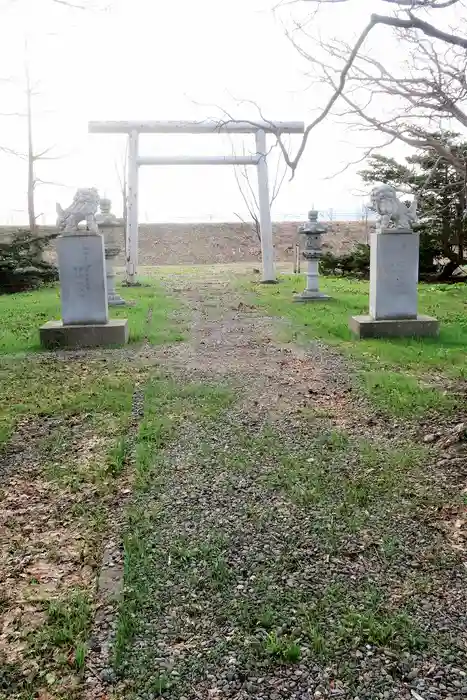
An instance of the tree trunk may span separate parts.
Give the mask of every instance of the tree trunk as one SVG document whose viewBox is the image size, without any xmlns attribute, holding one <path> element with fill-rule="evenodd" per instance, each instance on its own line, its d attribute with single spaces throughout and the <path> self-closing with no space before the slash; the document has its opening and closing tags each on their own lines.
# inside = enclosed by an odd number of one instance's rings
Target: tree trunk
<svg viewBox="0 0 467 700">
<path fill-rule="evenodd" d="M 436 280 L 440 282 L 445 282 L 451 279 L 454 272 L 458 267 L 457 261 L 450 260 L 444 267 L 441 272 L 437 275 Z"/>
<path fill-rule="evenodd" d="M 26 86 L 27 108 L 28 153 L 28 176 L 27 195 L 28 211 L 29 229 L 32 238 L 38 238 L 38 230 L 35 212 L 35 158 L 33 145 L 32 112 L 32 90 L 30 76 L 29 64 L 27 54 L 27 45 L 26 47 L 26 59 L 25 66 Z M 35 260 L 38 262 L 43 262 L 43 254 L 41 246 L 32 244 L 31 249 L 34 253 Z"/>
<path fill-rule="evenodd" d="M 261 243 L 261 230 L 259 218 L 254 215 L 253 214 L 253 218 L 256 235 L 258 239 L 259 243 Z"/>
<path fill-rule="evenodd" d="M 464 214 L 466 207 L 466 196 L 465 189 L 464 186 L 459 194 L 459 204 L 456 223 L 457 233 L 458 257 L 459 265 L 462 265 L 464 261 Z"/>
<path fill-rule="evenodd" d="M 450 244 L 450 221 L 449 216 L 443 215 L 442 220 L 442 243 L 443 255 L 448 258 L 452 260 L 453 252 L 452 248 Z"/>
<path fill-rule="evenodd" d="M 27 60 L 25 69 L 26 75 L 27 107 L 27 119 L 28 141 L 28 188 L 27 192 L 28 204 L 28 214 L 30 231 L 32 235 L 36 235 L 36 220 L 35 213 L 34 192 L 35 186 L 34 163 L 33 138 L 32 127 L 32 99 L 30 77 L 29 66 Z"/>
<path fill-rule="evenodd" d="M 126 169 L 127 165 L 125 160 L 123 175 L 122 195 L 123 211 L 124 242 L 125 250 L 125 260 L 127 260 L 128 256 L 127 228 L 128 214 L 128 202 L 127 179 L 127 171 Z"/>
<path fill-rule="evenodd" d="M 446 194 L 449 181 L 448 170 L 447 164 L 444 165 L 444 195 L 442 199 L 442 212 L 441 216 L 442 226 L 442 245 L 443 255 L 451 261 L 453 260 L 453 254 L 454 252 L 451 245 L 451 222 L 450 199 Z"/>
</svg>

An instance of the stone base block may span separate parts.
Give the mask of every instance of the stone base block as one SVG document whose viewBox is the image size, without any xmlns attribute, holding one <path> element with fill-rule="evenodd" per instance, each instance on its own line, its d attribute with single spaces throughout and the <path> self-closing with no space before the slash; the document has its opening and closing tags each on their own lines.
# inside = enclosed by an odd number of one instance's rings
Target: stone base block
<svg viewBox="0 0 467 700">
<path fill-rule="evenodd" d="M 422 337 L 427 336 L 436 337 L 439 333 L 439 322 L 436 318 L 420 315 L 412 319 L 392 319 L 376 320 L 368 315 L 352 316 L 349 323 L 350 330 L 359 338 L 411 337 Z"/>
<path fill-rule="evenodd" d="M 331 300 L 331 297 L 325 294 L 319 293 L 309 293 L 304 292 L 294 295 L 293 298 L 294 302 L 312 302 L 327 301 Z"/>
<path fill-rule="evenodd" d="M 125 306 L 126 302 L 120 295 L 116 294 L 110 295 L 109 293 L 108 298 L 108 306 Z"/>
<path fill-rule="evenodd" d="M 62 321 L 51 321 L 43 325 L 40 329 L 40 337 L 41 345 L 46 349 L 69 348 L 99 347 L 117 346 L 127 344 L 129 337 L 128 321 L 124 319 L 111 320 L 106 324 L 78 325 L 64 325 Z"/>
</svg>

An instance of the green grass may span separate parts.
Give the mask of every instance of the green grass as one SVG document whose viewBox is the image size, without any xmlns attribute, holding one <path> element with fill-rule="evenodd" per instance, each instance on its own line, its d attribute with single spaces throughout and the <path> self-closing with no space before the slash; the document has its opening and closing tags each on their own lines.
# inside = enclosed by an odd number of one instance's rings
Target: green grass
<svg viewBox="0 0 467 700">
<path fill-rule="evenodd" d="M 121 436 L 115 445 L 111 449 L 107 458 L 106 472 L 110 474 L 113 477 L 117 477 L 121 475 L 125 468 L 130 452 L 130 445 L 126 434 Z"/>
<path fill-rule="evenodd" d="M 60 599 L 45 602 L 43 606 L 44 610 L 44 621 L 40 628 L 29 634 L 29 643 L 28 654 L 29 662 L 36 658 L 30 666 L 27 674 L 19 664 L 1 663 L 0 668 L 0 697 L 13 697 L 19 700 L 31 700 L 36 697 L 39 689 L 42 696 L 45 688 L 58 699 L 69 700 L 77 697 L 77 684 L 64 685 L 62 681 L 64 673 L 70 678 L 70 672 L 81 678 L 84 671 L 87 652 L 87 644 L 92 621 L 92 607 L 89 592 L 77 589 L 68 592 L 66 596 Z M 2 690 L 8 691 L 6 696 L 2 694 Z"/>
<path fill-rule="evenodd" d="M 333 428 L 325 411 L 302 413 L 299 425 L 251 427 L 230 413 L 235 397 L 227 386 L 187 384 L 139 361 L 112 356 L 64 357 L 39 353 L 26 357 L 21 352 L 36 350 L 39 321 L 30 306 L 53 319 L 58 291 L 51 289 L 16 298 L 24 313 L 15 308 L 15 298 L 0 298 L 7 315 L 7 333 L 0 346 L 0 405 L 0 436 L 5 442 L 24 417 L 32 427 L 50 418 L 61 419 L 39 443 L 37 461 L 48 481 L 73 498 L 67 515 L 91 556 L 97 559 L 119 484 L 131 468 L 133 495 L 124 517 L 124 593 L 119 606 L 113 662 L 125 682 L 125 697 L 189 696 L 197 682 L 203 683 L 209 668 L 224 670 L 233 656 L 245 677 L 280 673 L 283 666 L 303 663 L 329 666 L 331 677 L 356 684 L 360 670 L 353 653 L 391 654 L 396 663 L 403 663 L 407 652 L 419 656 L 416 664 L 433 663 L 449 652 L 457 660 L 456 643 L 446 629 L 423 608 L 427 598 L 448 611 L 454 630 L 459 623 L 455 594 L 445 602 L 445 590 L 451 591 L 461 579 L 451 576 L 457 562 L 444 537 L 428 520 L 453 496 L 443 481 L 430 473 L 429 447 L 364 439 Z M 347 329 L 348 315 L 366 310 L 366 285 L 327 279 L 325 285 L 337 300 L 323 307 L 295 305 L 289 301 L 296 282 L 291 278 L 277 287 L 254 287 L 257 303 L 269 313 L 290 318 L 288 340 L 320 338 L 357 360 L 361 385 L 381 408 L 404 415 L 447 406 L 450 399 L 428 380 L 462 379 L 466 324 L 461 314 L 466 298 L 463 288 L 421 289 L 438 308 L 423 307 L 443 320 L 441 341 L 353 341 Z M 30 638 L 29 658 L 38 660 L 39 677 L 26 682 L 23 667 L 13 664 L 0 668 L 0 684 L 13 688 L 21 700 L 29 700 L 44 688 L 55 697 L 75 697 L 61 686 L 62 676 L 83 676 L 92 614 L 92 591 L 73 589 L 41 604 L 46 621 Z M 177 306 L 152 282 L 150 287 L 121 289 L 124 297 L 138 304 L 111 313 L 129 317 L 135 342 L 167 343 L 182 338 L 173 318 Z M 76 433 L 105 438 L 105 446 L 81 465 L 75 451 Z M 144 392 L 144 414 L 135 433 L 131 416 L 134 389 Z M 175 648 L 170 668 L 163 664 L 161 649 Z M 10 315 L 24 319 L 19 331 Z"/>
<path fill-rule="evenodd" d="M 299 614 L 304 631 L 315 657 L 325 662 L 329 662 L 337 655 L 346 655 L 354 649 L 368 645 L 372 648 L 391 649 L 395 652 L 418 651 L 430 644 L 428 636 L 405 610 L 394 611 L 389 609 L 380 589 L 368 585 L 356 590 L 346 591 L 342 584 L 331 584 L 315 599 L 300 606 Z M 331 627 L 327 622 L 330 618 L 335 622 Z"/>
<path fill-rule="evenodd" d="M 443 595 L 439 577 L 454 564 L 442 538 L 424 522 L 426 514 L 437 510 L 446 497 L 427 474 L 428 448 L 406 443 L 391 446 L 304 422 L 300 434 L 284 435 L 276 425 L 256 432 L 229 422 L 225 409 L 231 401 L 221 390 L 177 387 L 169 382 L 153 383 L 147 393 L 147 416 L 138 435 L 138 481 L 125 535 L 125 591 L 119 614 L 115 652 L 116 668 L 128 684 L 128 697 L 135 698 L 154 690 L 160 678 L 172 697 L 185 696 L 209 668 L 221 667 L 233 655 L 245 676 L 261 676 L 278 666 L 311 663 L 332 665 L 334 675 L 351 684 L 358 681 L 358 662 L 354 663 L 354 652 L 391 653 L 394 659 L 403 659 L 405 654 L 448 653 L 452 643 L 449 634 L 428 628 L 423 606 L 427 595 Z M 168 628 L 162 636 L 181 646 L 195 634 L 193 646 L 173 660 L 175 675 L 166 672 L 155 643 L 161 627 Z M 189 425 L 197 439 L 172 450 Z M 180 483 L 184 485 L 183 509 L 176 504 L 181 496 Z M 217 515 L 203 526 L 208 511 Z M 216 411 L 205 406 L 215 398 Z"/>
<path fill-rule="evenodd" d="M 45 602 L 46 619 L 39 632 L 34 639 L 34 643 L 43 656 L 48 656 L 50 662 L 59 649 L 79 672 L 83 670 L 86 653 L 86 647 L 92 619 L 92 606 L 88 591 L 75 590 L 69 592 L 65 598 Z"/>
<path fill-rule="evenodd" d="M 34 358 L 24 357 L 24 353 L 39 350 L 39 326 L 46 320 L 60 317 L 59 292 L 57 288 L 48 288 L 29 293 L 0 296 L 0 314 L 3 320 L 0 335 L 0 445 L 6 441 L 20 416 L 40 417 L 85 412 L 103 413 L 129 411 L 134 383 L 141 369 L 141 363 L 135 359 L 133 373 L 124 361 L 117 363 L 87 358 L 57 359 L 48 353 L 38 353 Z M 183 320 L 174 316 L 180 311 L 175 301 L 164 293 L 156 282 L 151 282 L 149 286 L 121 289 L 126 299 L 136 305 L 111 310 L 112 317 L 129 317 L 130 342 L 148 341 L 152 346 L 183 340 L 185 327 Z"/>
<path fill-rule="evenodd" d="M 55 359 L 45 355 L 30 360 L 9 358 L 0 358 L 0 446 L 9 438 L 18 421 L 23 418 L 38 419 L 55 416 L 64 417 L 89 413 L 102 414 L 119 416 L 130 413 L 133 389 L 133 382 L 130 370 L 121 363 L 114 365 L 100 359 Z M 135 378 L 142 369 L 135 365 Z"/>
<path fill-rule="evenodd" d="M 419 312 L 437 317 L 441 323 L 440 338 L 373 339 L 357 340 L 352 337 L 348 324 L 349 316 L 368 313 L 368 283 L 360 281 L 324 278 L 321 283 L 322 290 L 332 296 L 332 301 L 325 303 L 293 304 L 293 294 L 302 290 L 304 277 L 282 276 L 278 286 L 247 284 L 242 287 L 250 292 L 251 300 L 270 314 L 287 319 L 291 323 L 281 328 L 281 335 L 285 340 L 304 342 L 315 339 L 322 340 L 348 355 L 358 362 L 361 388 L 385 411 L 397 415 L 421 415 L 429 409 L 442 410 L 452 409 L 456 403 L 456 396 L 444 390 L 447 382 L 458 382 L 467 378 L 467 364 L 465 360 L 465 349 L 467 342 L 467 288 L 466 284 L 450 285 L 419 285 Z"/>
<path fill-rule="evenodd" d="M 44 507 L 44 522 L 36 522 L 37 514 L 32 517 L 32 545 L 28 535 L 19 531 L 15 535 L 22 538 L 17 546 L 21 556 L 35 560 L 42 531 L 46 537 L 49 528 L 54 534 L 50 542 L 41 546 L 41 555 L 52 562 L 62 556 L 60 533 L 75 532 L 80 544 L 80 560 L 75 563 L 78 571 L 84 565 L 96 565 L 100 557 L 100 548 L 109 526 L 109 510 L 119 489 L 118 481 L 127 466 L 128 446 L 126 437 L 129 426 L 135 381 L 144 381 L 148 371 L 137 363 L 109 362 L 95 358 L 56 359 L 39 354 L 31 360 L 9 357 L 0 359 L 0 364 L 8 379 L 0 384 L 0 401 L 2 408 L 0 424 L 0 441 L 7 444 L 19 421 L 24 421 L 28 446 L 22 462 L 16 466 L 13 474 L 16 481 L 11 489 L 7 478 L 2 485 L 2 495 L 22 497 L 23 489 L 38 502 L 34 489 L 37 482 L 40 493 L 50 494 L 51 512 L 48 518 Z M 26 648 L 24 662 L 8 670 L 11 687 L 16 688 L 18 700 L 26 700 L 37 696 L 39 689 L 48 688 L 58 699 L 69 700 L 77 696 L 77 684 L 72 680 L 82 676 L 86 660 L 87 642 L 91 627 L 93 590 L 70 590 L 65 588 L 42 602 L 45 619 L 39 630 L 28 633 L 26 621 L 19 629 Z M 24 487 L 25 469 L 31 469 L 31 485 Z M 87 454 L 88 440 L 91 446 L 96 439 L 100 447 Z M 24 673 L 24 665 L 34 667 L 35 671 Z M 37 608 L 41 601 L 31 601 Z"/>
<path fill-rule="evenodd" d="M 145 340 L 152 344 L 168 343 L 183 340 L 184 334 L 184 324 L 174 317 L 179 308 L 173 298 L 167 296 L 154 278 L 142 280 L 146 286 L 134 288 L 121 288 L 120 291 L 125 300 L 133 304 L 125 307 L 110 307 L 110 318 L 128 318 L 130 331 L 130 342 L 141 342 Z M 0 316 L 2 320 L 2 326 L 0 330 L 0 355 L 34 351 L 40 350 L 39 337 L 39 327 L 49 320 L 59 320 L 61 316 L 59 290 L 58 285 L 31 292 L 0 296 Z"/>
<path fill-rule="evenodd" d="M 32 293 L 0 297 L 0 310 L 3 322 L 0 339 L 0 449 L 8 467 L 10 450 L 13 455 L 14 481 L 10 487 L 7 470 L 2 486 L 2 497 L 32 498 L 35 508 L 29 532 L 8 522 L 15 548 L 27 562 L 40 556 L 55 566 L 66 551 L 66 539 L 72 532 L 77 544 L 75 568 L 70 564 L 71 583 L 66 577 L 57 590 L 35 599 L 35 586 L 42 582 L 31 578 L 31 608 L 44 614 L 44 622 L 37 628 L 22 619 L 15 633 L 14 644 L 24 645 L 18 661 L 0 667 L 0 697 L 5 687 L 19 700 L 27 700 L 45 694 L 65 700 L 77 697 L 87 657 L 87 645 L 92 621 L 94 589 L 78 588 L 78 571 L 99 566 L 102 543 L 108 532 L 111 513 L 123 484 L 127 485 L 133 463 L 134 420 L 132 416 L 133 396 L 144 389 L 155 366 L 137 353 L 133 357 L 118 353 L 56 354 L 38 352 L 38 329 L 43 321 L 60 317 L 58 289 L 48 288 Z M 122 294 L 136 305 L 110 311 L 112 315 L 129 317 L 132 341 L 158 345 L 183 339 L 184 324 L 175 301 L 165 295 L 157 282 L 144 287 L 122 290 Z M 13 583 L 10 597 L 4 602 L 6 614 L 17 607 Z M 207 415 L 212 404 L 208 388 L 199 391 Z M 154 419 L 171 424 L 171 418 L 155 415 Z M 43 520 L 38 509 L 44 497 Z M 10 563 L 8 559 L 3 563 L 8 577 Z M 13 581 L 17 565 L 11 564 Z"/>
<path fill-rule="evenodd" d="M 214 385 L 185 385 L 165 377 L 152 377 L 146 388 L 144 418 L 140 426 L 136 447 L 136 467 L 135 500 L 129 511 L 124 546 L 125 557 L 124 562 L 125 582 L 124 595 L 120 606 L 114 651 L 115 665 L 119 668 L 141 624 L 140 613 L 150 601 L 149 577 L 153 575 L 152 537 L 154 512 L 148 503 L 151 492 L 164 482 L 167 465 L 164 459 L 164 450 L 184 425 L 193 421 L 211 420 L 220 414 L 233 400 L 232 394 L 227 388 Z M 209 572 L 213 581 L 222 581 L 227 572 L 216 548 L 216 563 Z M 189 560 L 192 553 L 184 546 L 175 546 L 173 554 L 176 559 Z"/>
<path fill-rule="evenodd" d="M 301 653 L 301 649 L 299 643 L 286 636 L 285 637 L 280 635 L 275 632 L 271 632 L 266 634 L 258 648 L 266 657 L 270 657 L 280 663 L 291 664 L 299 661 Z"/>
</svg>

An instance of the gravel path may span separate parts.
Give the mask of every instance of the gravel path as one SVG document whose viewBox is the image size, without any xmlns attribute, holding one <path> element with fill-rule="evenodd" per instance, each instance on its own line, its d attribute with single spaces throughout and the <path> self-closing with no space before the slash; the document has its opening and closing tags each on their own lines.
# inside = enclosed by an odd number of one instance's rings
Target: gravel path
<svg viewBox="0 0 467 700">
<path fill-rule="evenodd" d="M 265 698 L 307 700 L 315 698 L 458 700 L 467 696 L 466 633 L 467 590 L 464 549 L 448 538 L 443 507 L 458 489 L 460 466 L 455 481 L 444 478 L 438 486 L 439 471 L 419 446 L 394 440 L 394 426 L 379 423 L 354 391 L 347 361 L 318 342 L 302 350 L 275 342 L 275 322 L 249 308 L 228 282 L 188 280 L 177 291 L 193 310 L 193 326 L 190 342 L 148 352 L 183 382 L 223 383 L 234 389 L 237 402 L 220 417 L 201 421 L 185 420 L 176 443 L 167 450 L 150 490 L 139 495 L 136 506 L 145 518 L 138 523 L 147 550 L 127 595 L 137 600 L 138 633 L 120 668 L 125 680 L 116 694 L 146 700 L 162 697 L 172 700 Z"/>
<path fill-rule="evenodd" d="M 184 286 L 177 285 L 176 293 L 190 307 L 193 319 L 189 342 L 157 350 L 157 357 L 176 371 L 193 380 L 228 381 L 241 388 L 244 404 L 271 416 L 278 410 L 281 415 L 309 404 L 309 397 L 313 395 L 313 406 L 329 406 L 329 411 L 338 411 L 338 404 L 344 404 L 351 389 L 349 381 L 349 369 L 341 356 L 318 341 L 304 350 L 278 342 L 278 319 L 268 318 L 247 303 L 228 278 L 223 280 L 214 278 L 209 282 L 202 282 L 197 278 L 186 280 Z"/>
</svg>

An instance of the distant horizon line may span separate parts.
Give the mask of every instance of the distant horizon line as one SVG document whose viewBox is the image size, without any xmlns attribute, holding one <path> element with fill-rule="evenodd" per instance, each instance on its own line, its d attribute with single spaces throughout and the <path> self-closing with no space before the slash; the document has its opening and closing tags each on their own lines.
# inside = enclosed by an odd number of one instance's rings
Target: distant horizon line
<svg viewBox="0 0 467 700">
<path fill-rule="evenodd" d="M 254 225 L 253 221 L 247 217 L 243 219 L 239 217 L 226 218 L 222 218 L 218 216 L 204 217 L 188 217 L 175 217 L 171 219 L 154 220 L 150 221 L 146 220 L 140 220 L 138 225 L 197 224 L 226 224 L 241 223 Z M 372 221 L 376 219 L 376 213 L 368 211 L 366 216 L 361 212 L 330 209 L 319 210 L 319 219 L 326 222 L 330 223 L 339 221 L 342 222 Z M 302 214 L 295 214 L 283 215 L 283 218 L 274 218 L 272 223 L 295 223 L 306 222 L 307 218 L 306 213 Z M 28 221 L 25 219 L 20 221 L 0 222 L 0 227 L 11 227 L 24 228 L 28 227 Z M 38 227 L 53 227 L 55 222 L 48 223 L 43 219 L 37 222 Z"/>
<path fill-rule="evenodd" d="M 219 220 L 194 220 L 190 219 L 184 220 L 178 220 L 156 221 L 146 222 L 148 221 L 139 222 L 139 226 L 168 226 L 172 225 L 183 226 L 230 225 L 234 224 L 254 226 L 254 221 L 241 221 L 237 219 L 227 220 L 229 219 Z M 343 216 L 339 216 L 331 219 L 329 218 L 320 217 L 320 220 L 329 224 L 336 223 L 365 223 L 364 217 L 343 218 Z M 29 224 L 26 222 L 22 223 L 0 223 L 0 229 L 8 229 L 29 230 Z M 273 219 L 272 224 L 302 224 L 306 222 L 306 218 L 292 218 L 288 219 Z M 37 223 L 38 229 L 52 229 L 57 228 L 55 224 L 47 224 Z M 368 221 L 373 222 L 376 216 L 368 216 Z"/>
</svg>

